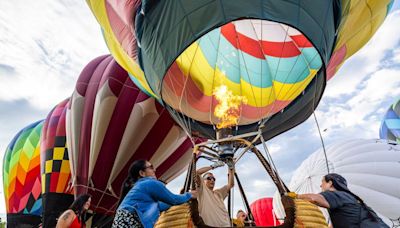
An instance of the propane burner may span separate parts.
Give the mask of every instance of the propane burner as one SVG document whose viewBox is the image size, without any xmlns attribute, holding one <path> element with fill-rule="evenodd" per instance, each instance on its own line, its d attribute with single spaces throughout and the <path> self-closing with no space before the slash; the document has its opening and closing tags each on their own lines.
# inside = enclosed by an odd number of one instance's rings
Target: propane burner
<svg viewBox="0 0 400 228">
<path fill-rule="evenodd" d="M 224 160 L 225 159 L 232 158 L 234 155 L 234 151 L 233 142 L 229 141 L 225 141 L 223 142 L 219 142 L 218 151 L 220 158 Z M 230 128 L 224 128 L 220 129 L 217 129 L 216 135 L 217 140 L 226 138 L 232 136 L 232 129 Z"/>
</svg>

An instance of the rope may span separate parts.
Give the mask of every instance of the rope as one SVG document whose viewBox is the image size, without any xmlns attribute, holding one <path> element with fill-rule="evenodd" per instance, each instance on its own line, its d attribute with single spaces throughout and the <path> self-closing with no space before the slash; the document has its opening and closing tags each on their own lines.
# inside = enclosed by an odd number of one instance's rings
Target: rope
<svg viewBox="0 0 400 228">
<path fill-rule="evenodd" d="M 272 163 L 272 168 L 278 180 L 279 179 L 281 183 L 284 187 L 285 187 L 287 191 L 289 191 L 287 187 L 285 185 L 280 177 L 280 175 L 279 175 L 276 167 L 273 160 L 271 155 L 267 146 L 264 138 L 262 134 L 260 138 L 264 148 L 266 155 L 267 159 L 268 158 L 270 162 L 271 165 Z"/>
<path fill-rule="evenodd" d="M 320 138 L 323 149 L 326 164 L 327 170 L 328 175 L 330 172 L 328 161 L 327 155 L 324 142 L 320 129 L 319 124 L 314 111 L 313 110 L 313 115 L 316 123 Z"/>
<path fill-rule="evenodd" d="M 254 147 L 255 148 L 252 148 L 253 153 L 255 153 L 255 154 L 268 173 L 271 177 L 273 181 L 277 187 L 281 195 L 285 194 L 284 193 L 289 191 L 285 184 L 282 182 L 278 176 L 271 167 L 267 160 L 266 160 L 258 149 Z"/>
<path fill-rule="evenodd" d="M 190 187 L 191 180 L 192 174 L 191 176 L 192 164 L 191 162 L 188 167 L 187 173 L 186 176 L 184 185 L 183 190 L 184 192 L 188 192 Z"/>
</svg>

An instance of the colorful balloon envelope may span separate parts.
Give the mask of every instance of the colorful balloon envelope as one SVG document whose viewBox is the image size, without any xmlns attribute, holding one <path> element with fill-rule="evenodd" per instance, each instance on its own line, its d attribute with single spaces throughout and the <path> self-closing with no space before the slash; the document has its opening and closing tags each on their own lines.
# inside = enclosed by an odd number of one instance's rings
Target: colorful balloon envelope
<svg viewBox="0 0 400 228">
<path fill-rule="evenodd" d="M 267 198 L 262 198 L 255 201 L 250 205 L 252 214 L 254 218 L 254 222 L 255 222 L 257 226 L 276 226 L 280 224 L 280 223 L 276 217 L 273 208 L 273 198 L 271 197 L 265 197 Z"/>
<path fill-rule="evenodd" d="M 41 164 L 42 192 L 43 214 L 43 223 L 44 227 L 55 227 L 57 222 L 57 218 L 71 205 L 74 200 L 74 196 L 72 191 L 70 166 L 66 141 L 66 115 L 69 99 L 66 99 L 57 105 L 48 115 L 44 122 L 41 140 Z"/>
<path fill-rule="evenodd" d="M 327 167 L 329 167 L 329 172 L 339 174 L 346 178 L 349 190 L 357 195 L 369 206 L 388 224 L 398 224 L 398 220 L 400 216 L 400 145 L 382 140 L 370 139 L 352 139 L 331 144 L 326 149 L 328 163 L 324 155 L 324 151 L 321 149 L 312 154 L 306 159 L 302 163 L 294 173 L 289 185 L 289 190 L 299 193 L 319 193 L 321 190 L 320 186 L 323 176 L 328 173 Z M 284 211 L 278 198 L 279 194 L 274 197 L 274 209 L 279 218 L 284 218 Z M 325 211 L 326 216 L 329 214 Z"/>
<path fill-rule="evenodd" d="M 326 81 L 331 78 L 345 60 L 357 51 L 371 38 L 386 16 L 393 1 L 387 0 L 359 1 L 354 0 L 310 1 L 293 2 L 289 0 L 263 1 L 230 0 L 214 1 L 198 0 L 176 1 L 172 0 L 158 1 L 140 1 L 88 0 L 88 3 L 101 26 L 109 49 L 118 62 L 130 73 L 133 80 L 142 90 L 160 100 L 191 136 L 199 134 L 211 138 L 215 138 L 215 126 L 221 124 L 221 118 L 214 113 L 216 106 L 222 103 L 216 99 L 215 93 L 223 86 L 234 96 L 242 98 L 234 114 L 238 118 L 234 121 L 235 135 L 258 130 L 262 125 L 264 138 L 269 139 L 299 124 L 309 117 L 321 98 Z"/>
<path fill-rule="evenodd" d="M 395 141 L 400 144 L 400 100 L 398 100 L 398 101 L 391 105 L 390 107 L 385 114 L 385 115 L 382 121 L 380 129 L 380 137 L 381 139 L 385 139 Z"/>
<path fill-rule="evenodd" d="M 3 161 L 3 184 L 7 215 L 7 225 L 10 227 L 38 226 L 41 222 L 42 206 L 40 172 L 40 138 L 43 125 L 43 121 L 38 121 L 22 129 L 13 139 L 6 150 Z"/>
<path fill-rule="evenodd" d="M 111 215 L 115 211 L 121 188 L 122 183 L 127 176 L 129 167 L 135 159 L 147 159 L 157 168 L 156 174 L 159 178 L 167 182 L 171 180 L 185 170 L 192 156 L 192 142 L 181 128 L 176 124 L 167 111 L 153 98 L 140 91 L 130 79 L 128 73 L 116 63 L 112 56 L 101 56 L 89 63 L 81 73 L 70 101 L 70 107 L 67 113 L 67 135 L 73 183 L 75 190 L 75 195 L 89 192 L 92 196 L 92 205 L 95 212 L 102 215 Z M 99 222 L 105 222 L 96 219 Z"/>
</svg>

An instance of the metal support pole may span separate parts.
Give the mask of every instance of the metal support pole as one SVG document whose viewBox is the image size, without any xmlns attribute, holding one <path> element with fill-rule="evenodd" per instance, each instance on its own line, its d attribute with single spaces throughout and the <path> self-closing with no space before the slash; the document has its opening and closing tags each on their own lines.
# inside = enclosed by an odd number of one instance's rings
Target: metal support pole
<svg viewBox="0 0 400 228">
<path fill-rule="evenodd" d="M 244 190 L 238 176 L 236 172 L 235 171 L 234 175 L 239 188 L 240 193 L 245 203 L 245 206 L 248 213 L 248 218 L 252 221 L 254 221 L 254 218 L 252 214 L 251 209 L 248 202 L 247 198 L 244 192 Z"/>
</svg>

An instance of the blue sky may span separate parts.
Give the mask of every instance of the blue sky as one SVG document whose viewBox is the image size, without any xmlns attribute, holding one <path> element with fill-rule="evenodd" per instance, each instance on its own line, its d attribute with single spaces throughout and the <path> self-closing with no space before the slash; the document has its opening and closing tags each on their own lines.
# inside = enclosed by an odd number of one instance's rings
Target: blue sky
<svg viewBox="0 0 400 228">
<path fill-rule="evenodd" d="M 100 55 L 108 53 L 98 25 L 84 1 L 74 0 L 55 1 L 45 0 L 31 2 L 19 0 L 13 1 L 1 1 L 0 28 L 0 116 L 0 158 L 14 135 L 25 126 L 33 122 L 44 118 L 54 105 L 71 95 L 77 78 L 82 68 L 92 59 Z M 349 138 L 377 138 L 381 118 L 391 103 L 400 98 L 400 25 L 400 2 L 396 1 L 392 11 L 385 22 L 368 44 L 348 61 L 328 84 L 316 113 L 321 129 L 326 129 L 323 135 L 326 144 Z M 308 155 L 320 148 L 321 144 L 314 119 L 310 118 L 303 124 L 269 141 L 268 146 L 280 173 L 286 182 L 290 180 L 292 173 Z M 262 197 L 272 195 L 275 188 L 253 155 L 248 155 L 238 164 L 237 168 L 250 202 Z M 215 171 L 218 177 L 217 186 L 225 182 L 226 168 Z M 181 176 L 170 184 L 171 189 L 177 191 L 184 181 Z M 0 193 L 0 213 L 5 213 L 4 196 Z M 236 190 L 236 209 L 242 206 Z"/>
</svg>

